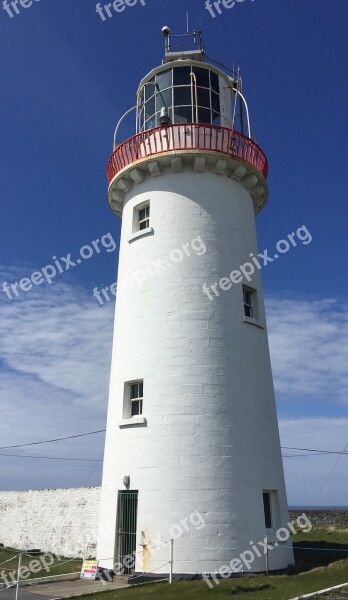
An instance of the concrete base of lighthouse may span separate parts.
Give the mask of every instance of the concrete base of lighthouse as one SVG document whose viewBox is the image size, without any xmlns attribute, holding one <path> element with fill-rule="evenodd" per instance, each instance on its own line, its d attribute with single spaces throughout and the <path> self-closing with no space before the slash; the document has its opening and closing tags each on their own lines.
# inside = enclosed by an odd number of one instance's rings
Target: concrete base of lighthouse
<svg viewBox="0 0 348 600">
<path fill-rule="evenodd" d="M 266 557 L 262 544 L 266 540 L 272 547 L 267 554 L 269 570 L 281 570 L 294 562 L 291 541 L 279 541 L 276 535 L 278 528 L 286 528 L 289 521 L 281 456 L 260 276 L 258 270 L 248 283 L 258 294 L 258 320 L 253 323 L 244 318 L 242 283 L 233 285 L 228 291 L 221 291 L 212 301 L 202 292 L 203 284 L 210 285 L 231 273 L 257 253 L 253 198 L 246 185 L 230 177 L 228 172 L 218 174 L 212 170 L 197 173 L 189 165 L 178 172 L 167 166 L 159 176 L 146 176 L 124 194 L 121 249 L 107 430 L 97 557 L 102 567 L 113 569 L 117 561 L 117 504 L 120 491 L 125 491 L 124 476 L 130 477 L 129 489 L 137 492 L 135 572 L 167 574 L 170 557 L 169 539 L 174 537 L 174 573 L 192 575 L 218 572 L 221 566 L 235 573 L 266 571 Z M 126 382 L 144 381 L 143 418 L 131 424 L 124 417 L 124 393 Z M 133 238 L 134 210 L 150 201 L 150 230 L 147 235 Z M 140 286 L 126 286 L 130 275 L 157 263 L 164 265 L 160 272 L 145 277 Z M 266 527 L 264 493 L 269 495 L 272 513 L 272 527 Z M 186 247 L 192 250 L 181 261 L 172 260 L 174 250 Z M 191 242 L 200 237 L 202 250 L 195 252 Z"/>
</svg>

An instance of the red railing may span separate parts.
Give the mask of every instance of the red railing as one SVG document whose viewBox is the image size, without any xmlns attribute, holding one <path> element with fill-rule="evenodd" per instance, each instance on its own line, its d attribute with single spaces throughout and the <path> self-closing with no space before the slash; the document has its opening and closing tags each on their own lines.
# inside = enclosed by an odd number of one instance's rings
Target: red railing
<svg viewBox="0 0 348 600">
<path fill-rule="evenodd" d="M 118 146 L 112 154 L 107 167 L 107 174 L 109 183 L 124 168 L 141 159 L 166 152 L 182 150 L 203 150 L 223 153 L 246 162 L 255 168 L 266 178 L 268 173 L 268 164 L 266 156 L 261 149 L 254 141 L 237 131 L 218 126 L 203 124 L 174 124 L 164 127 L 159 127 L 147 130 L 132 137 Z"/>
</svg>

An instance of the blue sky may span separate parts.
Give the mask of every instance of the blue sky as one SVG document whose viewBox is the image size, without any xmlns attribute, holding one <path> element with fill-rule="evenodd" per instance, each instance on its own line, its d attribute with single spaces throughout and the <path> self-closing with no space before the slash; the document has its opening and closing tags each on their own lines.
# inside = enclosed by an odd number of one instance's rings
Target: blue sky
<svg viewBox="0 0 348 600">
<path fill-rule="evenodd" d="M 108 285 L 116 279 L 120 222 L 107 207 L 105 167 L 112 148 L 113 129 L 120 116 L 134 104 L 138 82 L 163 59 L 162 25 L 167 24 L 178 34 L 185 30 L 188 9 L 192 28 L 202 27 L 209 54 L 222 62 L 240 64 L 254 131 L 270 162 L 269 201 L 257 220 L 260 250 L 270 247 L 303 224 L 314 238 L 311 244 L 297 247 L 263 271 L 272 358 L 283 446 L 342 450 L 348 441 L 348 320 L 346 262 L 347 236 L 346 168 L 347 28 L 348 8 L 346 0 L 246 0 L 213 19 L 204 6 L 204 0 L 146 0 L 103 22 L 95 11 L 95 0 L 38 0 L 12 18 L 0 6 L 1 96 L 1 154 L 2 234 L 0 240 L 0 282 L 13 283 L 52 262 L 52 256 L 76 255 L 81 247 L 110 232 L 118 245 L 114 252 L 104 250 L 56 278 L 51 285 L 38 286 L 12 301 L 0 292 L 0 347 L 1 447 L 100 429 L 105 425 L 113 319 L 112 302 L 99 308 L 91 289 Z M 348 457 L 342 457 L 322 490 L 338 456 L 284 458 L 289 504 L 347 504 L 348 483 L 345 478 Z M 100 484 L 101 463 L 92 463 L 50 461 L 0 456 L 2 490 Z M 102 458 L 103 434 L 91 437 L 8 452 L 32 455 Z M 134 134 L 134 116 L 130 116 L 121 127 L 120 139 Z"/>
</svg>

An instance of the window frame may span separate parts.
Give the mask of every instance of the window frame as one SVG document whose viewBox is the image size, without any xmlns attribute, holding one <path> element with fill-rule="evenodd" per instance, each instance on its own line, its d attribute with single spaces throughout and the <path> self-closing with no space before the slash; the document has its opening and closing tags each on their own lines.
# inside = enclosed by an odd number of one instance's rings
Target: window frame
<svg viewBox="0 0 348 600">
<path fill-rule="evenodd" d="M 278 490 L 264 489 L 262 491 L 262 504 L 263 508 L 264 524 L 266 532 L 272 534 L 277 530 L 280 525 L 280 515 L 279 494 Z M 266 496 L 268 500 L 268 505 L 266 508 L 265 501 Z"/>
<path fill-rule="evenodd" d="M 265 524 L 266 530 L 273 529 L 272 501 L 271 492 L 267 491 L 263 491 L 263 504 L 264 512 Z"/>
<path fill-rule="evenodd" d="M 258 309 L 257 294 L 257 290 L 243 284 L 242 289 L 243 297 L 244 317 L 255 320 L 259 321 Z M 246 297 L 248 294 L 249 298 Z"/>
<path fill-rule="evenodd" d="M 141 206 L 138 210 L 137 231 L 143 231 L 144 229 L 148 229 L 150 226 L 150 204 L 149 202 L 143 206 Z M 141 214 L 144 210 L 144 218 L 141 218 Z"/>
<path fill-rule="evenodd" d="M 243 322 L 257 327 L 264 330 L 266 326 L 263 307 L 262 301 L 260 305 L 258 290 L 248 285 L 242 284 L 242 320 Z M 245 302 L 246 299 L 244 294 L 247 293 L 251 294 L 251 305 L 249 302 Z M 251 309 L 252 316 L 246 312 L 246 308 Z"/>
<path fill-rule="evenodd" d="M 136 421 L 143 417 L 144 397 L 144 379 L 133 379 L 135 380 L 126 381 L 124 384 L 124 396 L 123 409 L 122 420 L 131 423 L 133 419 Z M 133 395 L 133 386 L 138 386 L 137 395 Z M 138 402 L 138 412 L 134 412 L 133 406 Z M 143 393 L 140 396 L 140 390 Z"/>
<path fill-rule="evenodd" d="M 130 382 L 129 384 L 130 416 L 131 418 L 136 417 L 142 416 L 143 412 L 143 408 L 144 392 L 143 390 L 144 384 L 143 380 L 137 380 L 139 381 Z M 139 395 L 132 397 L 133 389 L 136 385 L 138 389 L 137 394 Z M 138 406 L 138 412 L 133 412 L 133 408 L 136 403 Z"/>
<path fill-rule="evenodd" d="M 150 224 L 151 214 L 151 204 L 150 199 L 147 199 L 133 207 L 133 213 L 132 222 L 131 229 L 132 227 L 131 234 L 131 239 L 141 237 L 151 230 Z M 144 219 L 140 219 L 140 215 L 141 211 L 148 208 L 148 214 Z M 145 223 L 145 225 L 141 230 L 141 223 Z"/>
</svg>

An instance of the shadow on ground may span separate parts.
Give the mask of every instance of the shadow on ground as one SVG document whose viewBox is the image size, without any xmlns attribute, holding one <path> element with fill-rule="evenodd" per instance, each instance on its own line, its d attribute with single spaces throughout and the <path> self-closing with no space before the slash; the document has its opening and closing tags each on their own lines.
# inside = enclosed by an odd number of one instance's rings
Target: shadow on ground
<svg viewBox="0 0 348 600">
<path fill-rule="evenodd" d="M 324 542 L 317 540 L 319 541 L 304 542 L 298 542 L 294 544 L 295 566 L 288 569 L 289 574 L 295 574 L 308 571 L 320 567 L 324 567 L 340 560 L 348 558 L 348 544 L 341 544 Z"/>
<path fill-rule="evenodd" d="M 241 585 L 236 586 L 233 590 L 229 590 L 228 592 L 231 596 L 240 594 L 246 592 L 244 593 L 256 592 L 271 589 L 272 586 L 269 584 L 262 584 L 260 585 L 254 585 L 246 587 L 245 587 Z M 226 594 L 226 589 L 225 592 Z"/>
</svg>

